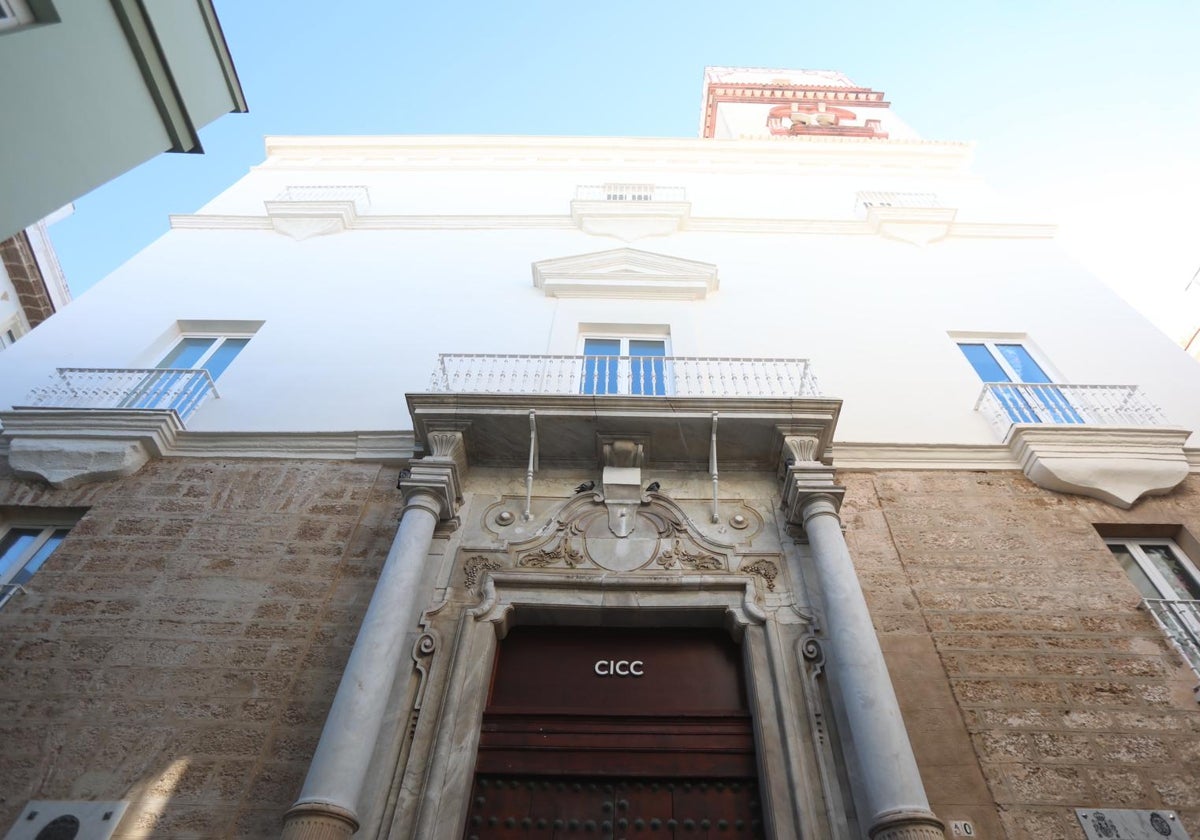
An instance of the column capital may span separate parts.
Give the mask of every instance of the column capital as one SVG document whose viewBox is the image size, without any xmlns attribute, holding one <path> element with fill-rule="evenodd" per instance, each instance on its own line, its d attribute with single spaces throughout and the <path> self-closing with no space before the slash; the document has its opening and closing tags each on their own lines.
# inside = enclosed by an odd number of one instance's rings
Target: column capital
<svg viewBox="0 0 1200 840">
<path fill-rule="evenodd" d="M 804 526 L 809 518 L 820 513 L 831 513 L 837 515 L 845 490 L 834 481 L 833 469 L 814 460 L 789 464 L 784 478 L 783 497 L 783 506 L 787 513 L 788 524 Z"/>
<path fill-rule="evenodd" d="M 468 467 L 465 444 L 462 429 L 432 429 L 427 432 L 426 443 L 429 453 L 425 457 L 411 462 L 410 468 L 401 474 L 397 486 L 403 493 L 407 506 L 422 505 L 418 500 L 420 495 L 428 495 L 437 500 L 437 514 L 440 519 L 449 520 L 455 517 L 462 502 L 462 482 Z"/>
<path fill-rule="evenodd" d="M 427 457 L 413 462 L 409 470 L 402 473 L 397 485 L 404 497 L 407 509 L 411 507 L 424 507 L 431 510 L 443 521 L 455 518 L 462 500 L 459 473 L 454 463 L 440 463 Z"/>
</svg>

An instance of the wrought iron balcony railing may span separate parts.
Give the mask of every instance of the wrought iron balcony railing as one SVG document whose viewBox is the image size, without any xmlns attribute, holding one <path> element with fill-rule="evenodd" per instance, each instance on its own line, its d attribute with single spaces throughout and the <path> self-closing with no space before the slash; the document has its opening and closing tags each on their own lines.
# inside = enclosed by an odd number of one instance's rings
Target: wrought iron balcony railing
<svg viewBox="0 0 1200 840">
<path fill-rule="evenodd" d="M 218 396 L 214 382 L 208 371 L 203 369 L 107 369 L 59 368 L 47 384 L 34 388 L 30 393 L 23 408 L 101 409 L 173 409 L 182 421 L 210 396 Z"/>
<path fill-rule="evenodd" d="M 1200 601 L 1184 600 L 1145 599 L 1143 604 L 1167 636 L 1187 661 L 1196 675 L 1200 678 Z"/>
<path fill-rule="evenodd" d="M 630 356 L 536 355 L 488 355 L 442 354 L 429 387 L 434 392 L 533 394 L 565 394 L 702 397 L 818 397 L 820 391 L 807 359 Z"/>
<path fill-rule="evenodd" d="M 1123 426 L 1153 426 L 1166 425 L 1167 421 L 1161 409 L 1149 401 L 1136 386 L 1009 383 L 985 383 L 975 406 L 1003 438 L 1014 424 L 1028 423 Z"/>
</svg>

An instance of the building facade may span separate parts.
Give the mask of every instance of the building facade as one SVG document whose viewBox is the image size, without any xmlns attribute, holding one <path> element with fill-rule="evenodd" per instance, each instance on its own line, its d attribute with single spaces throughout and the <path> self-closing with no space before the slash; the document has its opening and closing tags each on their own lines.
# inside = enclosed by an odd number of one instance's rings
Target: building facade
<svg viewBox="0 0 1200 840">
<path fill-rule="evenodd" d="M 1200 370 L 1183 351 L 1057 250 L 1052 225 L 1001 201 L 970 172 L 970 145 L 922 139 L 896 116 L 884 94 L 835 73 L 709 68 L 697 139 L 442 137 L 268 138 L 265 162 L 0 358 L 6 462 L 0 480 L 4 599 L 0 699 L 8 713 L 1 820 L 19 837 L 72 818 L 96 837 L 483 838 L 505 837 L 1080 838 L 1200 833 L 1200 719 L 1196 707 L 1200 510 L 1193 429 L 1200 426 Z"/>
<path fill-rule="evenodd" d="M 48 226 L 73 212 L 73 207 L 68 206 L 0 243 L 0 351 L 4 350 L 71 301 L 70 291 L 49 236 Z"/>
<path fill-rule="evenodd" d="M 0 75 L 15 81 L 0 90 L 0 114 L 4 115 L 7 150 L 0 168 L 0 238 L 10 237 L 104 183 L 164 151 L 202 152 L 197 131 L 226 112 L 245 112 L 248 108 L 211 0 L 183 3 L 168 0 L 119 0 L 108 4 L 75 0 L 0 0 Z"/>
</svg>

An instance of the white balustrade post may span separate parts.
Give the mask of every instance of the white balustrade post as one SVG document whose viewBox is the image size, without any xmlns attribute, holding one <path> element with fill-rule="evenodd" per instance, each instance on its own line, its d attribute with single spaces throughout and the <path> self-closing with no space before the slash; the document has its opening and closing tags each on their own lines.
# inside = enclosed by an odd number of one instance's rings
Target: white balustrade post
<svg viewBox="0 0 1200 840">
<path fill-rule="evenodd" d="M 358 830 L 360 797 L 387 710 L 386 704 L 403 659 L 402 650 L 407 635 L 416 625 L 425 596 L 420 583 L 438 519 L 452 517 L 458 509 L 460 471 L 466 467 L 461 432 L 429 432 L 431 455 L 413 463 L 410 477 L 400 482 L 407 503 L 328 715 L 299 797 L 284 817 L 283 840 L 346 840 Z"/>
<path fill-rule="evenodd" d="M 831 469 L 816 461 L 817 439 L 806 437 L 787 437 L 784 455 L 793 461 L 786 474 L 785 503 L 791 523 L 802 524 L 809 541 L 822 595 L 826 645 L 825 667 L 834 693 L 842 707 L 862 785 L 859 809 L 871 840 L 944 840 L 944 825 L 931 811 L 878 639 L 842 531 L 838 511 L 843 490 L 834 483 Z"/>
</svg>

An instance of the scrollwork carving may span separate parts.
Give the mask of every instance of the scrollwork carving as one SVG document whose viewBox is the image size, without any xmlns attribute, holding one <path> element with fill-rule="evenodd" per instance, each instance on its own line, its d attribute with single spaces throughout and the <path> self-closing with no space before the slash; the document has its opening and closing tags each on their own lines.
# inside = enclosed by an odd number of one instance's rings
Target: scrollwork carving
<svg viewBox="0 0 1200 840">
<path fill-rule="evenodd" d="M 778 566 L 772 561 L 765 559 L 759 559 L 741 567 L 742 571 L 751 573 L 763 579 L 768 591 L 775 591 L 775 582 L 779 572 Z"/>
<path fill-rule="evenodd" d="M 557 546 L 549 550 L 544 549 L 526 554 L 519 558 L 517 565 L 523 567 L 544 568 L 562 563 L 570 568 L 574 568 L 584 562 L 583 554 L 572 547 L 569 540 L 564 538 Z"/>
<path fill-rule="evenodd" d="M 656 562 L 665 568 L 673 568 L 677 565 L 681 567 L 697 571 L 711 571 L 723 569 L 723 563 L 717 556 L 700 552 L 690 552 L 685 549 L 680 539 L 674 539 L 671 548 L 660 552 Z"/>
</svg>

